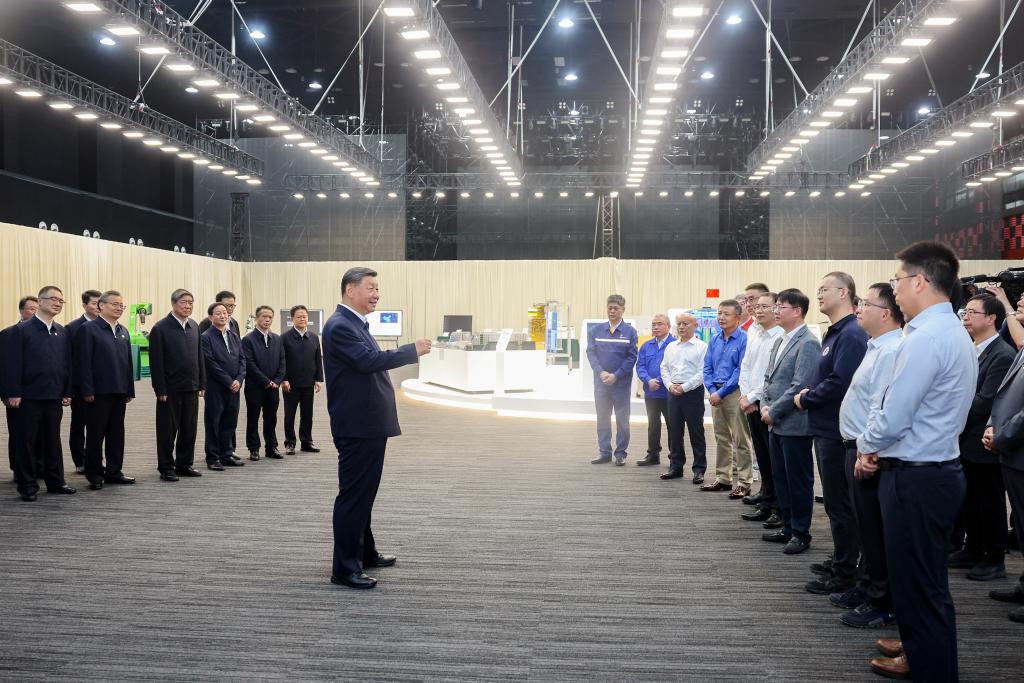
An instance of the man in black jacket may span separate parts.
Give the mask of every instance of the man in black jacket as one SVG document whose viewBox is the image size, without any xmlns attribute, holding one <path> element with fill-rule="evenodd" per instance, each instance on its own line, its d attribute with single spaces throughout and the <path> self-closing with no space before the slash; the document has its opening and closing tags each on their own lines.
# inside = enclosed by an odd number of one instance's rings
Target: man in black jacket
<svg viewBox="0 0 1024 683">
<path fill-rule="evenodd" d="M 206 384 L 206 370 L 200 346 L 200 334 L 198 326 L 191 318 L 195 297 L 186 289 L 178 289 L 171 294 L 172 312 L 155 324 L 148 337 L 151 377 L 152 384 L 157 397 L 156 424 L 158 466 L 161 480 L 175 482 L 181 476 L 197 477 L 202 475 L 193 466 L 198 417 L 198 398 L 204 395 Z"/>
<path fill-rule="evenodd" d="M 978 356 L 979 370 L 977 389 L 964 430 L 959 438 L 961 459 L 967 486 L 959 521 L 966 534 L 965 547 L 949 557 L 949 568 L 968 568 L 967 577 L 976 580 L 991 580 L 1006 577 L 1004 558 L 1007 540 L 1006 519 L 1006 494 L 998 456 L 983 447 L 982 438 L 990 415 L 997 390 L 1013 362 L 1015 354 L 997 333 L 1005 317 L 1005 308 L 994 296 L 983 294 L 971 298 L 965 305 L 962 315 L 964 327 L 971 336 Z"/>
<path fill-rule="evenodd" d="M 91 289 L 84 291 L 81 295 L 83 314 L 65 326 L 71 351 L 72 367 L 71 371 L 72 393 L 71 416 L 69 436 L 69 448 L 76 473 L 81 474 L 85 473 L 87 414 L 87 408 L 78 387 L 79 379 L 76 337 L 79 330 L 84 324 L 97 318 L 99 314 L 98 302 L 102 292 Z"/>
<path fill-rule="evenodd" d="M 236 295 L 228 290 L 224 290 L 217 293 L 215 297 L 215 303 L 223 303 L 227 310 L 229 318 L 229 327 L 231 331 L 240 336 L 240 328 L 238 323 L 232 317 L 236 307 Z M 209 316 L 199 322 L 200 333 L 205 333 L 213 324 Z"/>
<path fill-rule="evenodd" d="M 257 307 L 255 314 L 256 328 L 241 341 L 246 364 L 245 400 L 247 408 L 246 445 L 250 453 L 250 460 L 260 460 L 259 416 L 263 413 L 263 432 L 266 456 L 273 459 L 281 459 L 276 435 L 277 413 L 280 400 L 279 386 L 284 382 L 286 368 L 284 348 L 280 335 L 274 334 L 271 329 L 275 312 L 266 305 Z"/>
<path fill-rule="evenodd" d="M 78 387 L 87 410 L 85 474 L 91 490 L 101 490 L 105 483 L 128 485 L 135 483 L 135 479 L 122 473 L 125 439 L 125 418 L 126 406 L 135 396 L 131 346 L 128 329 L 118 323 L 125 307 L 120 293 L 111 290 L 101 294 L 97 301 L 100 317 L 81 326 L 75 341 L 77 348 L 74 354 L 77 359 Z M 104 445 L 106 453 L 106 468 L 103 463 Z"/>
<path fill-rule="evenodd" d="M 39 487 L 37 479 L 41 473 L 49 493 L 72 494 L 77 491 L 65 482 L 59 429 L 64 407 L 71 404 L 70 378 L 71 362 L 67 334 L 63 327 L 52 320 L 62 309 L 64 302 L 61 290 L 55 286 L 46 286 L 39 293 L 39 309 L 33 317 L 20 323 L 8 334 L 6 364 L 8 403 L 15 410 L 18 435 L 18 447 L 15 458 L 15 476 L 19 494 L 24 501 L 34 501 Z"/>
<path fill-rule="evenodd" d="M 854 374 L 866 354 L 868 335 L 858 324 L 853 310 L 856 293 L 854 279 L 844 272 L 832 272 L 824 277 L 817 292 L 819 310 L 829 317 L 830 325 L 822 341 L 820 359 L 810 383 L 794 400 L 797 409 L 808 410 L 808 425 L 813 436 L 819 475 L 834 546 L 834 553 L 831 573 L 812 580 L 804 586 L 807 591 L 821 595 L 846 592 L 856 584 L 860 542 L 846 469 L 847 454 L 839 428 L 840 407 Z"/>
<path fill-rule="evenodd" d="M 308 329 L 308 309 L 302 305 L 295 305 L 290 311 L 293 327 L 282 336 L 285 355 L 286 374 L 282 389 L 284 393 L 285 413 L 285 452 L 290 455 L 295 454 L 296 439 L 294 424 L 296 409 L 301 409 L 299 435 L 302 451 L 315 453 L 321 451 L 312 440 L 312 415 L 314 394 L 321 390 L 324 376 L 320 341 L 316 334 Z"/>
<path fill-rule="evenodd" d="M 8 336 L 17 324 L 0 330 L 0 399 L 5 407 L 8 435 L 8 448 L 9 464 L 12 474 L 15 470 L 15 455 L 17 448 L 16 437 L 17 431 L 16 426 L 16 413 L 10 406 L 8 402 L 8 394 L 6 389 L 7 373 L 6 358 L 7 342 Z M 19 302 L 19 308 L 20 322 L 32 318 L 37 311 L 39 302 L 37 296 L 25 296 Z"/>
<path fill-rule="evenodd" d="M 201 345 L 208 379 L 204 413 L 206 462 L 209 469 L 221 471 L 225 468 L 245 465 L 234 455 L 234 438 L 239 410 L 239 395 L 246 373 L 245 359 L 241 347 L 241 339 L 227 327 L 229 319 L 226 307 L 216 302 L 207 309 L 213 325 L 201 335 Z"/>
</svg>

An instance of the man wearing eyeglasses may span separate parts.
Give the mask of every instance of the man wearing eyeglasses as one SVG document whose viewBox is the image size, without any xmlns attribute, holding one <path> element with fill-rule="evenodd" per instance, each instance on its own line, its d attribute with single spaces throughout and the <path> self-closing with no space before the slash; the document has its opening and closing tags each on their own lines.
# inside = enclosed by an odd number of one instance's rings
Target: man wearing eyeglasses
<svg viewBox="0 0 1024 683">
<path fill-rule="evenodd" d="M 65 326 L 71 348 L 72 364 L 72 393 L 71 416 L 69 434 L 69 449 L 77 474 L 85 474 L 86 436 L 86 406 L 78 389 L 79 374 L 78 370 L 79 360 L 76 356 L 77 349 L 76 338 L 79 330 L 86 323 L 96 319 L 99 315 L 98 302 L 101 294 L 98 290 L 91 289 L 83 292 L 81 296 L 83 314 Z"/>
<path fill-rule="evenodd" d="M 130 341 L 128 330 L 118 322 L 125 309 L 121 293 L 110 289 L 99 296 L 97 302 L 99 317 L 83 325 L 76 337 L 79 387 L 86 410 L 87 430 L 85 472 L 91 490 L 101 490 L 105 484 L 130 485 L 135 483 L 135 479 L 124 474 L 122 468 L 124 458 L 126 405 L 134 399 L 135 393 Z M 104 467 L 104 449 L 107 463 Z"/>
<path fill-rule="evenodd" d="M 947 550 L 954 522 L 963 500 L 966 486 L 960 461 L 959 441 L 975 395 L 978 367 L 975 349 L 950 303 L 950 294 L 958 284 L 959 262 L 951 249 L 936 242 L 916 242 L 896 255 L 901 265 L 890 282 L 898 305 L 908 321 L 906 335 L 895 360 L 893 376 L 878 410 L 873 411 L 863 434 L 857 439 L 858 461 L 855 473 L 862 477 L 879 476 L 879 490 L 891 591 L 902 642 L 900 655 L 872 660 L 872 668 L 888 677 L 911 677 L 917 680 L 953 681 L 958 679 L 956 617 L 948 585 Z"/>
<path fill-rule="evenodd" d="M 860 544 L 845 466 L 846 454 L 839 426 L 840 406 L 852 379 L 866 352 L 868 335 L 857 323 L 853 302 L 856 297 L 856 284 L 849 274 L 837 271 L 825 275 L 817 291 L 819 310 L 829 318 L 830 324 L 821 343 L 821 353 L 815 372 L 809 384 L 793 399 L 797 408 L 807 411 L 809 428 L 813 437 L 819 475 L 834 547 L 830 574 L 823 575 L 805 584 L 806 591 L 820 595 L 849 591 L 856 582 Z"/>
<path fill-rule="evenodd" d="M 239 323 L 232 317 L 236 307 L 236 295 L 228 290 L 224 290 L 217 293 L 215 297 L 215 303 L 224 305 L 229 317 L 228 324 L 230 331 L 241 337 Z M 199 322 L 199 330 L 201 334 L 206 332 L 213 324 L 213 319 L 209 316 Z"/>
<path fill-rule="evenodd" d="M 71 359 L 66 330 L 53 320 L 61 311 L 65 302 L 61 290 L 55 286 L 48 286 L 39 291 L 39 308 L 33 317 L 18 324 L 10 333 L 7 340 L 7 381 L 8 405 L 17 412 L 18 449 L 15 461 L 15 478 L 21 499 L 28 502 L 36 501 L 39 475 L 43 477 L 48 493 L 73 494 L 77 491 L 65 482 L 60 439 L 60 426 L 64 407 L 71 404 Z"/>
</svg>

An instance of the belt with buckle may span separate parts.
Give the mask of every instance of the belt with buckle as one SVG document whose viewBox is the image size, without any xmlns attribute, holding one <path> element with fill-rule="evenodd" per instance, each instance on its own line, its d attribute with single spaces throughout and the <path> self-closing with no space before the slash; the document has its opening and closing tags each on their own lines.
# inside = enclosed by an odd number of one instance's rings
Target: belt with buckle
<svg viewBox="0 0 1024 683">
<path fill-rule="evenodd" d="M 939 468 L 956 466 L 960 464 L 959 458 L 955 458 L 943 461 L 911 461 L 892 458 L 879 458 L 879 469 L 886 470 L 927 467 L 934 467 Z"/>
</svg>

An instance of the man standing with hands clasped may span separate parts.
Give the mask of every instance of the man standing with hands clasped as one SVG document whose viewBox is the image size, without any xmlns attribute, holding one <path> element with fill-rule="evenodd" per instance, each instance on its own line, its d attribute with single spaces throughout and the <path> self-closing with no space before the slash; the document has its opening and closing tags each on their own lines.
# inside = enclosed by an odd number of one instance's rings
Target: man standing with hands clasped
<svg viewBox="0 0 1024 683">
<path fill-rule="evenodd" d="M 246 362 L 245 400 L 247 408 L 246 445 L 250 453 L 250 460 L 260 460 L 259 416 L 263 413 L 263 433 L 267 458 L 281 459 L 276 434 L 277 415 L 280 399 L 279 387 L 284 380 L 286 371 L 284 347 L 280 335 L 274 334 L 271 329 L 275 312 L 269 306 L 263 305 L 256 309 L 256 328 L 241 341 Z"/>
<path fill-rule="evenodd" d="M 857 439 L 858 454 L 854 477 L 878 476 L 890 587 L 902 643 L 902 655 L 871 660 L 871 668 L 889 677 L 911 677 L 924 681 L 955 681 L 958 677 L 956 618 L 948 583 L 947 552 L 953 525 L 964 498 L 966 485 L 959 457 L 959 442 L 976 390 L 978 366 L 974 347 L 950 303 L 950 294 L 957 285 L 959 262 L 949 247 L 933 242 L 917 242 L 898 253 L 899 267 L 891 282 L 897 303 L 907 320 L 905 338 L 896 355 L 892 378 L 877 410 L 871 412 L 866 429 Z"/>
<path fill-rule="evenodd" d="M 363 267 L 348 269 L 341 281 L 342 302 L 323 328 L 323 352 L 332 435 L 339 454 L 339 492 L 335 500 L 333 517 L 334 549 L 331 583 L 359 589 L 372 589 L 378 581 L 364 573 L 365 568 L 392 566 L 398 558 L 378 553 L 371 527 L 372 508 L 380 483 L 388 438 L 400 435 L 394 389 L 387 370 L 414 363 L 431 349 L 431 340 L 422 339 L 394 350 L 382 351 L 370 333 L 366 316 L 375 311 L 380 295 L 376 271 Z"/>
<path fill-rule="evenodd" d="M 594 327 L 588 331 L 587 357 L 594 374 L 594 390 L 597 418 L 597 428 L 599 455 L 591 464 L 605 464 L 614 461 L 617 466 L 625 465 L 630 437 L 630 385 L 638 355 L 637 345 L 638 337 L 636 330 L 622 319 L 625 309 L 625 297 L 613 293 L 607 298 L 606 307 L 609 322 Z M 612 448 L 611 416 L 614 409 L 616 420 L 616 441 L 614 454 Z"/>
<path fill-rule="evenodd" d="M 668 388 L 662 385 L 661 366 L 666 347 L 676 340 L 671 334 L 668 317 L 662 313 L 652 317 L 651 326 L 653 338 L 647 341 L 640 349 L 636 369 L 637 376 L 643 385 L 644 396 L 648 420 L 648 438 L 647 453 L 644 459 L 637 461 L 638 466 L 656 465 L 660 463 L 662 425 L 662 417 L 668 424 Z"/>
</svg>

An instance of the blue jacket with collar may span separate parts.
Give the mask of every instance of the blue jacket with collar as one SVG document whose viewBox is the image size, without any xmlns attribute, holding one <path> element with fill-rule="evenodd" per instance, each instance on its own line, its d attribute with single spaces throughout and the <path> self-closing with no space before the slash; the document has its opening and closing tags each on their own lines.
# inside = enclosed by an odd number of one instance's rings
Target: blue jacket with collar
<svg viewBox="0 0 1024 683">
<path fill-rule="evenodd" d="M 636 374 L 643 384 L 644 396 L 648 398 L 668 398 L 667 388 L 661 385 L 657 391 L 650 391 L 648 383 L 650 379 L 657 379 L 661 382 L 661 365 L 666 347 L 677 340 L 670 333 L 660 347 L 656 338 L 650 339 L 640 347 L 636 369 Z"/>
<path fill-rule="evenodd" d="M 614 374 L 617 379 L 615 387 L 628 386 L 638 357 L 637 343 L 638 337 L 636 330 L 627 323 L 621 322 L 613 333 L 608 323 L 593 327 L 588 332 L 587 356 L 594 373 L 595 385 L 606 386 L 600 381 L 599 373 L 603 371 Z"/>
</svg>

